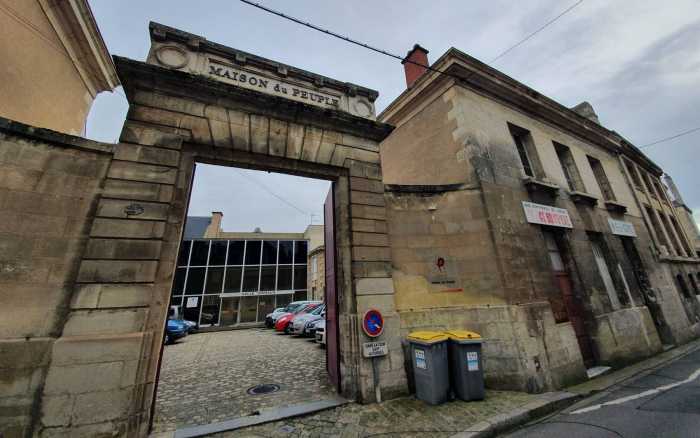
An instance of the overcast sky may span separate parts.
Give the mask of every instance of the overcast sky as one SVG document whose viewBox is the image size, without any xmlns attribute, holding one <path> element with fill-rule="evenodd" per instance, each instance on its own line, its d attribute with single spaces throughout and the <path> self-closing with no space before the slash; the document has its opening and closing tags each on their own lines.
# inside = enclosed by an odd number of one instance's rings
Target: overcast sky
<svg viewBox="0 0 700 438">
<path fill-rule="evenodd" d="M 585 0 L 578 7 L 492 65 L 498 69 L 568 107 L 587 99 L 594 107 L 603 124 L 639 146 L 700 126 L 700 1 L 696 0 L 631 0 L 627 1 Z M 178 0 L 90 0 L 91 5 L 110 53 L 144 61 L 149 47 L 148 22 L 152 20 L 204 36 L 210 40 L 334 78 L 379 90 L 378 113 L 406 87 L 401 64 L 397 61 L 291 23 L 234 0 L 204 0 L 197 2 Z M 576 2 L 572 1 L 438 0 L 429 1 L 407 0 L 386 1 L 256 0 L 271 7 L 403 56 L 416 42 L 428 49 L 431 63 L 452 46 L 486 62 Z M 258 173 L 255 181 L 231 170 L 225 174 L 209 169 L 199 169 L 200 185 L 211 186 L 221 196 L 193 196 L 192 209 L 196 215 L 223 209 L 226 228 L 237 227 L 247 230 L 260 225 L 264 231 L 297 230 L 310 223 L 308 215 L 277 201 L 276 213 L 263 213 L 257 209 L 241 210 L 241 204 L 273 202 L 277 199 L 260 187 L 260 182 L 304 211 L 321 215 L 328 183 L 307 184 L 304 179 Z M 643 150 L 677 182 L 687 204 L 700 215 L 700 188 L 697 183 L 698 154 L 700 131 Z M 102 93 L 95 103 L 88 124 L 88 137 L 111 142 L 118 137 L 128 104 L 119 93 Z M 235 215 L 236 223 L 227 221 Z"/>
</svg>

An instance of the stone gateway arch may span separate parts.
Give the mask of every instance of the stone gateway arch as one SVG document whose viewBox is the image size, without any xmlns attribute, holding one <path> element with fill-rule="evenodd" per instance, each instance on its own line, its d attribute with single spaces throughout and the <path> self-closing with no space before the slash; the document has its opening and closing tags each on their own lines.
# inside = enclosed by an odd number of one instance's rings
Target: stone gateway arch
<svg viewBox="0 0 700 438">
<path fill-rule="evenodd" d="M 201 37 L 153 23 L 150 27 L 152 46 L 146 63 L 118 57 L 113 58 L 129 102 L 129 110 L 118 144 L 110 145 L 87 141 L 65 140 L 59 147 L 73 158 L 67 166 L 92 169 L 91 190 L 85 196 L 84 209 L 70 213 L 82 216 L 74 233 L 80 243 L 65 266 L 63 305 L 47 309 L 55 328 L 34 347 L 42 351 L 27 362 L 42 382 L 33 392 L 30 434 L 84 436 L 111 434 L 122 436 L 146 436 L 148 432 L 174 268 L 188 204 L 195 162 L 234 166 L 331 180 L 333 184 L 336 273 L 339 341 L 337 347 L 340 392 L 359 401 L 375 400 L 371 361 L 362 357 L 360 317 L 370 306 L 384 312 L 390 355 L 381 367 L 380 386 L 387 397 L 407 390 L 397 314 L 394 307 L 389 246 L 378 143 L 391 132 L 391 126 L 374 121 L 375 91 L 325 77 L 210 42 Z M 38 138 L 34 131 L 34 141 L 56 142 Z M 46 153 L 56 145 L 46 144 Z"/>
</svg>

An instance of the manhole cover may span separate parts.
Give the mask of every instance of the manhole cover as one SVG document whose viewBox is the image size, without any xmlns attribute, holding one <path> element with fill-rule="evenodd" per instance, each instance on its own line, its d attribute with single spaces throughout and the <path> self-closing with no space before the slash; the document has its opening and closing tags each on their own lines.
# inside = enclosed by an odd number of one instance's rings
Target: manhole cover
<svg viewBox="0 0 700 438">
<path fill-rule="evenodd" d="M 246 391 L 250 395 L 255 395 L 266 394 L 276 392 L 280 389 L 280 386 L 276 384 L 262 384 L 251 387 Z"/>
</svg>

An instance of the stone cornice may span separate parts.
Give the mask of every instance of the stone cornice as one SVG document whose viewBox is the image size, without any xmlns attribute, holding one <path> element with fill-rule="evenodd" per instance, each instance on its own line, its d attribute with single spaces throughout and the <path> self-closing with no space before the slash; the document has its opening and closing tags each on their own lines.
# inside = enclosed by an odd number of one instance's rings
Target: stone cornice
<svg viewBox="0 0 700 438">
<path fill-rule="evenodd" d="M 39 3 L 74 64 L 80 75 L 93 97 L 102 91 L 110 91 L 119 85 L 119 80 L 113 63 L 90 8 L 86 0 L 39 0 Z"/>
<path fill-rule="evenodd" d="M 428 71 L 400 95 L 378 116 L 378 120 L 396 124 L 420 101 L 425 100 L 424 94 L 439 88 L 438 84 L 452 81 L 458 85 L 471 89 L 514 107 L 537 119 L 543 120 L 586 141 L 597 145 L 616 155 L 623 154 L 653 173 L 659 174 L 663 171 L 637 148 L 617 133 L 602 126 L 530 88 L 505 74 L 454 48 L 451 48 L 432 65 L 433 69 L 442 71 L 444 74 Z"/>
<path fill-rule="evenodd" d="M 358 94 L 366 97 L 373 103 L 379 95 L 377 91 L 348 82 L 344 82 L 255 55 L 210 41 L 204 37 L 154 22 L 150 22 L 149 27 L 151 38 L 156 41 L 163 40 L 175 41 L 186 45 L 192 50 L 206 52 L 235 60 L 239 63 L 251 65 L 267 70 L 281 72 L 290 77 L 322 85 L 350 95 Z"/>
<path fill-rule="evenodd" d="M 321 108 L 307 104 L 216 81 L 200 75 L 191 74 L 121 57 L 114 56 L 115 65 L 129 101 L 133 101 L 133 94 L 137 89 L 190 99 L 197 101 L 230 108 L 234 103 L 236 108 L 248 111 L 255 114 L 267 115 L 282 120 L 306 124 L 359 136 L 379 142 L 388 136 L 393 129 L 393 126 L 353 115 L 343 111 Z"/>
<path fill-rule="evenodd" d="M 59 146 L 87 151 L 96 153 L 109 154 L 114 154 L 116 144 L 104 143 L 95 141 L 59 132 L 44 128 L 40 128 L 29 125 L 2 117 L 0 117 L 0 132 L 10 135 L 26 138 L 51 144 L 53 146 Z"/>
</svg>

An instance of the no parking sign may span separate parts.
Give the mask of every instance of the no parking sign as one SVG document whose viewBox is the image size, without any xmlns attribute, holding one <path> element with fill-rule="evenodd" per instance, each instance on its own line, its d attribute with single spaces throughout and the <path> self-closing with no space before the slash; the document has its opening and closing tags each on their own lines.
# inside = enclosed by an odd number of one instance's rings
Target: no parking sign
<svg viewBox="0 0 700 438">
<path fill-rule="evenodd" d="M 362 327 L 366 335 L 372 338 L 376 338 L 382 334 L 384 326 L 384 322 L 383 317 L 379 311 L 375 309 L 371 309 L 366 311 L 363 318 Z"/>
</svg>

